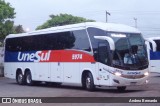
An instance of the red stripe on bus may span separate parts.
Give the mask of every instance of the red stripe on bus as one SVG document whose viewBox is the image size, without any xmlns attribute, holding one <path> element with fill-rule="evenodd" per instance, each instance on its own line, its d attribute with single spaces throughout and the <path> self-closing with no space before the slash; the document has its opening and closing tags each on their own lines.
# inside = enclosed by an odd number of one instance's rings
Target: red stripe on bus
<svg viewBox="0 0 160 106">
<path fill-rule="evenodd" d="M 42 60 L 39 62 L 95 62 L 94 57 L 91 55 L 87 53 L 81 51 L 71 50 L 51 50 L 50 54 L 48 54 L 49 56 L 49 60 L 45 61 L 47 60 L 43 61 Z M 48 51 L 41 51 L 46 54 Z"/>
</svg>

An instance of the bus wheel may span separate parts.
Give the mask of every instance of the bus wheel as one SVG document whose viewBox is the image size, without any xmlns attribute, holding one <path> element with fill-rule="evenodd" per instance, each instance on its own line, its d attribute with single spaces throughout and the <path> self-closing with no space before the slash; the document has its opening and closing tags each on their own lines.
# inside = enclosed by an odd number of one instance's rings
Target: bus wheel
<svg viewBox="0 0 160 106">
<path fill-rule="evenodd" d="M 26 84 L 30 86 L 34 85 L 33 84 L 32 76 L 29 70 L 28 72 L 27 70 L 26 75 Z"/>
<path fill-rule="evenodd" d="M 16 80 L 19 85 L 23 85 L 24 83 L 24 77 L 22 73 L 23 72 L 18 72 L 16 76 Z"/>
<path fill-rule="evenodd" d="M 86 88 L 87 90 L 92 91 L 96 88 L 95 87 L 93 77 L 91 73 L 88 73 L 85 80 Z"/>
<path fill-rule="evenodd" d="M 117 89 L 120 93 L 121 92 L 125 91 L 126 87 L 127 86 L 121 86 L 117 87 Z"/>
</svg>

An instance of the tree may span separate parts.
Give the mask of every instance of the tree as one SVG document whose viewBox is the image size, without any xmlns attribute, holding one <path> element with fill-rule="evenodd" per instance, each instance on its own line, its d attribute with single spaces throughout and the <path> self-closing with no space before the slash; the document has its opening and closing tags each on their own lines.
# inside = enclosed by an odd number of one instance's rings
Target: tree
<svg viewBox="0 0 160 106">
<path fill-rule="evenodd" d="M 16 34 L 21 33 L 25 33 L 25 31 L 22 26 L 23 25 L 17 25 L 19 26 L 14 26 L 13 28 L 13 32 Z"/>
<path fill-rule="evenodd" d="M 11 33 L 13 33 L 13 28 L 14 22 L 12 20 L 15 16 L 14 7 L 13 9 L 10 5 L 10 3 L 6 3 L 4 0 L 0 0 L 0 40 L 2 41 L 5 37 L 7 35 Z"/>
<path fill-rule="evenodd" d="M 81 17 L 73 16 L 69 14 L 62 14 L 58 15 L 50 15 L 50 17 L 51 19 L 46 21 L 45 23 L 41 25 L 36 28 L 37 30 L 42 29 L 43 29 L 56 26 L 60 26 L 64 25 L 73 24 L 84 22 L 94 22 L 94 20 L 89 20 Z"/>
</svg>

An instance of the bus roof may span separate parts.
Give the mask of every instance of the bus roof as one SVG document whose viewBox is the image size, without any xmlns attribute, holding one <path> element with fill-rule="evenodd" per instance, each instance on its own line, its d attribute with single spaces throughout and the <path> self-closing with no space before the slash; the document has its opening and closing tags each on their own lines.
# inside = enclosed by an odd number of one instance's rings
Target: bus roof
<svg viewBox="0 0 160 106">
<path fill-rule="evenodd" d="M 139 33 L 141 32 L 137 29 L 136 28 L 121 24 L 110 23 L 94 22 L 88 22 L 84 23 L 74 24 L 61 26 L 53 27 L 45 29 L 34 31 L 26 33 L 16 34 L 11 34 L 6 37 L 7 38 L 19 37 L 24 36 L 36 35 L 41 34 L 51 33 L 60 32 L 73 30 L 84 29 L 90 27 L 98 28 L 103 30 L 116 32 L 120 32 L 135 33 Z"/>
</svg>

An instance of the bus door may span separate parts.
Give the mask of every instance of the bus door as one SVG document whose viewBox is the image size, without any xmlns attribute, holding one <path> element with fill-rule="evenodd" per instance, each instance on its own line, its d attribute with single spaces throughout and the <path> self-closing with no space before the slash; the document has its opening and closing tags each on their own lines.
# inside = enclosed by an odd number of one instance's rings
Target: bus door
<svg viewBox="0 0 160 106">
<path fill-rule="evenodd" d="M 109 75 L 108 71 L 109 67 L 108 65 L 110 64 L 110 58 L 109 53 L 110 55 L 109 51 L 110 53 L 109 44 L 106 40 L 105 42 L 99 42 L 98 45 L 98 68 L 99 82 L 100 85 L 104 85 L 105 84 L 106 86 L 107 82 L 109 85 Z"/>
<path fill-rule="evenodd" d="M 63 70 L 61 69 L 63 69 L 63 65 L 62 62 L 58 61 L 50 63 L 50 68 L 51 66 L 50 70 L 51 68 L 50 73 L 51 73 L 50 76 L 51 74 L 50 78 L 51 76 L 51 81 L 54 82 L 62 82 L 63 76 L 62 78 L 63 74 Z M 55 54 L 57 57 L 56 56 L 57 60 L 61 60 L 60 56 L 61 58 L 61 53 L 57 52 Z M 54 58 L 53 56 L 52 58 Z"/>
</svg>

